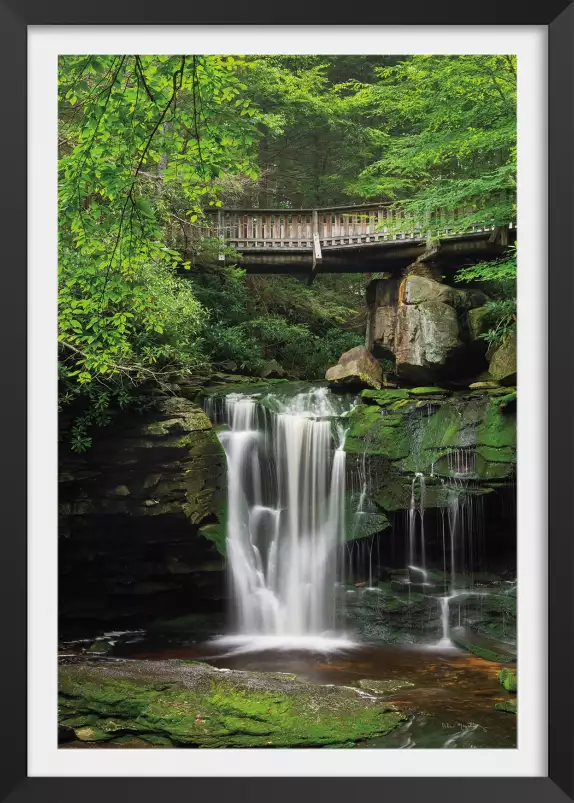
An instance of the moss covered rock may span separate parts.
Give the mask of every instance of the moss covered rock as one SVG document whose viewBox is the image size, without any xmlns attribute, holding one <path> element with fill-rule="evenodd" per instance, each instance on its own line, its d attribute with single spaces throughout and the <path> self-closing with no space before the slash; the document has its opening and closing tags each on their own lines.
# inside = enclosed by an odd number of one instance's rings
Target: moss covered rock
<svg viewBox="0 0 574 803">
<path fill-rule="evenodd" d="M 423 386 L 421 387 L 412 388 L 408 390 L 408 395 L 419 398 L 427 398 L 441 397 L 445 398 L 451 394 L 449 390 L 434 386 Z"/>
<path fill-rule="evenodd" d="M 515 332 L 508 336 L 504 343 L 492 354 L 489 365 L 489 372 L 493 378 L 506 385 L 512 385 L 516 383 L 517 369 L 517 340 Z"/>
<path fill-rule="evenodd" d="M 509 699 L 496 703 L 494 707 L 496 710 L 504 712 L 513 714 L 517 714 L 517 699 Z"/>
<path fill-rule="evenodd" d="M 509 653 L 502 652 L 499 650 L 491 649 L 480 644 L 477 644 L 456 636 L 451 636 L 451 640 L 458 646 L 470 652 L 480 658 L 484 660 L 500 663 L 514 663 L 516 657 Z"/>
<path fill-rule="evenodd" d="M 404 425 L 404 421 L 400 413 L 386 414 L 379 406 L 365 405 L 359 405 L 353 409 L 347 420 L 349 424 L 345 445 L 346 453 L 363 453 L 386 456 L 391 460 L 397 460 L 405 457 L 409 454 L 410 446 L 409 434 Z"/>
<path fill-rule="evenodd" d="M 408 399 L 410 393 L 405 389 L 380 389 L 382 390 L 364 389 L 361 394 L 361 399 L 367 404 L 376 404 L 382 407 L 386 407 L 398 401 Z"/>
<path fill-rule="evenodd" d="M 498 677 L 499 681 L 501 685 L 506 691 L 513 692 L 517 692 L 517 675 L 515 671 L 505 668 L 499 672 Z"/>
<path fill-rule="evenodd" d="M 298 681 L 284 675 L 233 671 L 222 672 L 203 664 L 188 664 L 178 661 L 141 662 L 113 662 L 106 666 L 72 665 L 60 667 L 59 696 L 59 721 L 62 726 L 73 728 L 78 738 L 88 741 L 111 741 L 129 736 L 138 738 L 167 740 L 177 746 L 213 748 L 252 747 L 336 747 L 351 746 L 388 733 L 408 717 L 374 700 L 366 699 L 349 687 L 319 686 Z"/>
</svg>

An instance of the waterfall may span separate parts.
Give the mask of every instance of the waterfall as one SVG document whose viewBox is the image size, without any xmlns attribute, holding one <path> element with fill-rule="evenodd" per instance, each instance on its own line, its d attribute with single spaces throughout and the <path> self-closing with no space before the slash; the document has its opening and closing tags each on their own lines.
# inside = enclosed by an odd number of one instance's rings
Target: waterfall
<svg viewBox="0 0 574 803">
<path fill-rule="evenodd" d="M 420 551 L 421 565 L 424 570 L 426 563 L 426 549 L 424 525 L 425 483 L 424 475 L 418 471 L 414 476 L 411 485 L 411 497 L 408 516 L 409 565 L 415 564 L 416 550 L 416 515 L 418 510 L 420 521 L 420 538 L 421 546 Z M 419 503 L 417 507 L 415 491 L 417 479 L 419 483 Z"/>
<path fill-rule="evenodd" d="M 225 397 L 222 419 L 229 429 L 218 432 L 227 457 L 228 471 L 228 516 L 227 539 L 228 563 L 236 616 L 235 628 L 238 637 L 269 637 L 279 640 L 314 638 L 335 633 L 335 597 L 339 555 L 343 552 L 345 520 L 345 431 L 336 419 L 341 413 L 341 400 L 325 388 L 313 388 L 284 401 L 271 393 L 263 400 L 245 394 L 230 394 Z M 212 417 L 218 418 L 212 402 L 205 407 Z"/>
</svg>

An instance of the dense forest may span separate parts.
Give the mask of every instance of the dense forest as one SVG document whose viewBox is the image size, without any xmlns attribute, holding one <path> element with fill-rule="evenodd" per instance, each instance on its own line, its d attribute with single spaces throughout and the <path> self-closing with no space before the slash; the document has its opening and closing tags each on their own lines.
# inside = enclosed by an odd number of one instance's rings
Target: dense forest
<svg viewBox="0 0 574 803">
<path fill-rule="evenodd" d="M 223 206 L 295 209 L 375 200 L 389 202 L 426 221 L 430 239 L 441 213 L 466 208 L 461 226 L 489 222 L 495 226 L 515 219 L 515 120 L 516 64 L 512 56 L 258 56 L 63 56 L 60 61 L 59 136 L 60 192 L 59 284 L 60 406 L 73 414 L 72 445 L 78 452 L 90 447 L 93 425 L 105 424 L 114 408 L 143 404 L 138 388 L 151 383 L 169 384 L 175 372 L 198 376 L 216 369 L 264 376 L 277 363 L 292 378 L 321 378 L 342 352 L 363 341 L 365 322 L 364 290 L 372 275 L 319 275 L 312 286 L 291 276 L 248 276 L 234 265 L 234 252 L 227 252 L 224 264 L 216 259 L 219 243 L 199 237 L 185 254 L 175 247 L 170 233 L 182 225 L 200 227 L 206 211 Z M 492 281 L 487 340 L 500 342 L 514 326 L 516 264 L 512 247 L 504 260 L 460 268 L 457 281 Z"/>
</svg>

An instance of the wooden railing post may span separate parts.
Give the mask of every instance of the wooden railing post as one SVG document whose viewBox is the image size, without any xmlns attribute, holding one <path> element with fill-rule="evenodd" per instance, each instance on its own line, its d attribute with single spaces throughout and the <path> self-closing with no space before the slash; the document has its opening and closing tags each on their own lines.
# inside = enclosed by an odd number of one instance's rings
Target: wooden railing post
<svg viewBox="0 0 574 803">
<path fill-rule="evenodd" d="M 312 270 L 309 283 L 313 283 L 312 282 L 316 273 L 316 266 L 322 262 L 322 256 L 319 233 L 318 212 L 317 210 L 312 210 L 312 230 L 313 252 Z"/>
</svg>

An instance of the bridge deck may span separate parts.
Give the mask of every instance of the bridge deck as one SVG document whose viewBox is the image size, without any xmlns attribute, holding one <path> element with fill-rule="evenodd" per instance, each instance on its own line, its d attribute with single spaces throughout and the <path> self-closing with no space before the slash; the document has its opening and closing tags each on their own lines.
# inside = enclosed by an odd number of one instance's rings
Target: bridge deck
<svg viewBox="0 0 574 803">
<path fill-rule="evenodd" d="M 421 221 L 398 214 L 388 205 L 378 203 L 351 206 L 296 210 L 284 209 L 221 209 L 207 214 L 207 223 L 197 226 L 188 225 L 185 234 L 187 240 L 196 241 L 202 238 L 217 238 L 241 254 L 240 263 L 248 270 L 260 273 L 285 273 L 314 271 L 337 272 L 374 270 L 374 266 L 366 264 L 378 260 L 405 264 L 425 252 L 427 227 Z M 462 228 L 463 217 L 467 219 L 471 209 L 463 208 L 454 213 L 442 213 L 433 227 L 447 251 L 461 254 L 467 249 L 470 257 L 476 253 L 487 259 L 500 251 L 500 236 L 493 226 L 474 226 Z M 502 238 L 503 246 L 508 239 L 507 231 Z M 498 247 L 491 247 L 497 239 Z"/>
</svg>

